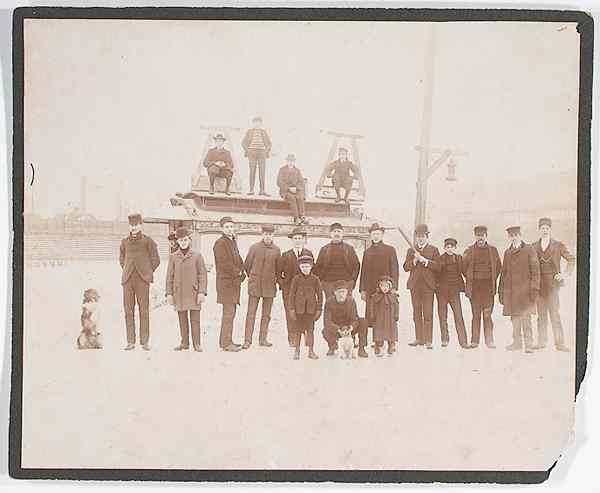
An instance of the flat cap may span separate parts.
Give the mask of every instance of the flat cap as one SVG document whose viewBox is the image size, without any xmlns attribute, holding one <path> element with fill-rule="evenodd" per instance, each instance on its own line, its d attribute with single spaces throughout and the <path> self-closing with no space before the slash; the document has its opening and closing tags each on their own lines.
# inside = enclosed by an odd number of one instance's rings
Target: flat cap
<svg viewBox="0 0 600 493">
<path fill-rule="evenodd" d="M 130 225 L 133 225 L 142 224 L 142 218 L 141 214 L 137 213 L 133 213 L 128 215 L 128 221 Z"/>
<path fill-rule="evenodd" d="M 293 238 L 293 237 L 298 235 L 306 237 L 307 235 L 307 233 L 303 228 L 299 227 L 295 227 L 288 235 L 289 238 Z"/>
<path fill-rule="evenodd" d="M 338 222 L 335 222 L 330 225 L 330 231 L 336 230 L 337 229 L 342 230 L 344 229 L 342 225 Z"/>
<path fill-rule="evenodd" d="M 552 219 L 547 217 L 543 217 L 539 219 L 538 223 L 538 227 L 540 227 L 544 225 L 546 225 L 550 227 L 552 227 Z"/>
<path fill-rule="evenodd" d="M 452 238 L 446 238 L 444 241 L 444 246 L 449 246 L 447 245 L 453 246 L 457 246 L 458 243 L 456 239 Z"/>
<path fill-rule="evenodd" d="M 233 219 L 229 216 L 223 216 L 219 221 L 220 225 L 222 226 L 227 223 L 234 223 Z"/>
<path fill-rule="evenodd" d="M 425 224 L 417 224 L 415 228 L 415 234 L 425 234 L 425 235 L 429 234 L 429 230 L 427 225 Z"/>
<path fill-rule="evenodd" d="M 213 139 L 216 140 L 220 140 L 225 141 L 226 139 L 226 138 L 222 133 L 218 133 L 214 135 Z"/>
<path fill-rule="evenodd" d="M 371 225 L 369 228 L 369 233 L 379 230 L 381 231 L 385 231 L 384 227 L 379 224 L 379 223 L 376 222 L 372 224 Z"/>
<path fill-rule="evenodd" d="M 487 226 L 483 225 L 478 225 L 474 227 L 474 233 L 475 235 L 486 234 L 488 233 L 488 229 Z"/>
<path fill-rule="evenodd" d="M 334 282 L 333 287 L 334 291 L 341 289 L 348 289 L 348 286 L 346 281 L 342 280 L 339 280 Z"/>
<path fill-rule="evenodd" d="M 262 225 L 261 229 L 263 233 L 273 233 L 275 230 L 274 226 L 271 224 L 264 224 L 266 225 Z"/>
<path fill-rule="evenodd" d="M 286 156 L 286 161 L 296 161 L 296 155 L 291 153 Z"/>
<path fill-rule="evenodd" d="M 509 235 L 513 234 L 517 234 L 521 232 L 521 227 L 519 226 L 509 226 L 511 227 L 507 227 L 506 230 Z"/>
</svg>

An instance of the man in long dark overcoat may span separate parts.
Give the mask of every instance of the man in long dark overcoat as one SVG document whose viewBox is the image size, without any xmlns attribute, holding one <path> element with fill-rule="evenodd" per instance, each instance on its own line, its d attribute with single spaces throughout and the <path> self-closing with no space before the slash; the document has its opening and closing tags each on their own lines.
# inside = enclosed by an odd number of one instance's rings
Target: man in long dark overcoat
<svg viewBox="0 0 600 493">
<path fill-rule="evenodd" d="M 475 243 L 467 248 L 463 256 L 463 273 L 465 277 L 465 293 L 470 301 L 472 312 L 472 320 L 471 347 L 477 347 L 480 341 L 481 327 L 481 319 L 483 318 L 484 335 L 485 343 L 488 348 L 495 348 L 493 330 L 494 326 L 492 316 L 497 286 L 497 280 L 502 268 L 500 257 L 497 248 L 487 242 L 488 228 L 482 224 L 474 227 Z"/>
<path fill-rule="evenodd" d="M 291 239 L 293 247 L 282 253 L 277 270 L 278 272 L 278 283 L 282 292 L 286 319 L 288 339 L 290 347 L 295 347 L 295 340 L 294 321 L 290 316 L 290 293 L 291 283 L 294 277 L 300 273 L 299 265 L 298 261 L 300 257 L 308 256 L 313 257 L 313 252 L 306 248 L 306 231 L 299 227 L 295 227 L 288 236 Z"/>
<path fill-rule="evenodd" d="M 503 315 L 510 316 L 513 327 L 513 343 L 505 348 L 512 351 L 524 349 L 526 353 L 531 353 L 533 344 L 532 334 L 531 317 L 535 312 L 535 308 L 540 286 L 540 270 L 538 258 L 534 248 L 521 240 L 520 226 L 512 226 L 506 229 L 511 242 L 505 252 L 498 289 L 500 302 L 503 306 Z"/>
<path fill-rule="evenodd" d="M 277 292 L 277 285 L 278 275 L 277 268 L 280 256 L 280 248 L 273 243 L 274 225 L 263 225 L 262 230 L 262 240 L 254 244 L 250 248 L 244 263 L 244 267 L 248 278 L 248 305 L 245 326 L 245 341 L 242 349 L 249 349 L 252 343 L 256 315 L 259 303 L 262 299 L 262 305 L 259 336 L 259 345 L 265 347 L 271 347 L 272 345 L 267 338 L 273 300 Z"/>
<path fill-rule="evenodd" d="M 233 343 L 232 337 L 233 327 L 237 306 L 240 302 L 240 289 L 245 277 L 243 260 L 239 252 L 234 232 L 235 226 L 231 217 L 222 217 L 220 223 L 223 235 L 214 242 L 213 250 L 215 259 L 216 279 L 217 303 L 222 305 L 222 316 L 220 336 L 220 347 L 226 351 L 235 352 L 241 349 L 241 345 Z"/>
<path fill-rule="evenodd" d="M 419 223 L 415 228 L 416 250 L 409 248 L 403 266 L 405 272 L 410 272 L 406 288 L 410 290 L 413 310 L 413 318 L 415 326 L 415 340 L 408 345 L 412 346 L 420 346 L 425 345 L 428 349 L 432 349 L 433 329 L 433 307 L 434 293 L 436 289 L 436 274 L 439 269 L 439 249 L 428 242 L 429 232 L 427 225 Z"/>
<path fill-rule="evenodd" d="M 135 330 L 135 306 L 137 300 L 140 322 L 140 343 L 144 350 L 150 350 L 149 341 L 149 288 L 154 279 L 153 274 L 160 264 L 160 259 L 156 243 L 142 232 L 142 214 L 135 213 L 128 216 L 128 220 L 130 228 L 130 234 L 121 241 L 119 260 L 122 270 L 121 283 L 123 287 L 123 295 L 127 340 L 126 350 L 131 350 L 135 348 L 136 337 Z"/>
<path fill-rule="evenodd" d="M 551 237 L 552 221 L 549 217 L 540 218 L 538 223 L 540 234 L 540 239 L 532 245 L 536 251 L 540 265 L 540 292 L 537 302 L 537 319 L 538 341 L 534 349 L 544 349 L 547 343 L 548 317 L 550 319 L 554 336 L 554 343 L 557 351 L 570 351 L 565 342 L 564 333 L 560 313 L 559 292 L 564 282 L 565 277 L 571 276 L 575 266 L 575 259 L 563 242 L 556 240 Z M 561 262 L 563 258 L 566 262 L 566 272 L 562 274 Z"/>
</svg>

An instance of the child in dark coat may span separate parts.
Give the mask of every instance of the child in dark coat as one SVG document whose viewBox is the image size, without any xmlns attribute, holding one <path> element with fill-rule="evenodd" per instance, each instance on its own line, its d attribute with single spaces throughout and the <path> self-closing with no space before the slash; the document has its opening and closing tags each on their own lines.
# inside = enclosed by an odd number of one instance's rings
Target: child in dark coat
<svg viewBox="0 0 600 493">
<path fill-rule="evenodd" d="M 370 318 L 373 322 L 373 337 L 375 344 L 375 355 L 379 357 L 382 356 L 382 348 L 385 342 L 387 342 L 388 354 L 391 355 L 396 351 L 396 343 L 398 339 L 398 330 L 397 325 L 399 318 L 399 302 L 396 294 L 391 291 L 393 286 L 391 277 L 387 276 L 381 276 L 378 281 L 378 285 L 376 293 L 372 296 L 370 306 Z"/>
<path fill-rule="evenodd" d="M 300 345 L 302 333 L 305 337 L 305 344 L 309 349 L 308 358 L 317 360 L 318 358 L 314 351 L 314 322 L 320 318 L 322 312 L 323 296 L 322 287 L 318 277 L 311 273 L 312 266 L 314 261 L 312 256 L 304 255 L 298 259 L 300 273 L 294 276 L 291 284 L 289 298 L 289 313 L 290 317 L 294 322 L 293 326 L 295 350 L 294 355 L 294 360 L 300 359 Z"/>
</svg>

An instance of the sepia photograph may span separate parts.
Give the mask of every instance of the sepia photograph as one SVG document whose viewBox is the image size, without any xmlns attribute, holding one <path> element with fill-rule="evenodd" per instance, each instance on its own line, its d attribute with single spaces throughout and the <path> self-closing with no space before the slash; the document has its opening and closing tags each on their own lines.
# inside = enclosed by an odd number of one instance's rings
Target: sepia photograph
<svg viewBox="0 0 600 493">
<path fill-rule="evenodd" d="M 19 391 L 12 396 L 13 476 L 48 478 L 55 470 L 86 470 L 89 479 L 102 479 L 102 469 L 128 480 L 140 471 L 234 471 L 245 481 L 253 470 L 265 473 L 329 471 L 329 480 L 351 480 L 351 471 L 472 472 L 524 473 L 520 482 L 542 482 L 574 438 L 576 392 L 583 377 L 588 330 L 589 234 L 589 98 L 590 82 L 581 78 L 590 59 L 581 34 L 591 35 L 591 21 L 581 12 L 536 18 L 471 21 L 464 15 L 446 19 L 371 12 L 356 20 L 343 8 L 338 16 L 325 9 L 312 14 L 254 10 L 251 20 L 217 9 L 190 9 L 190 15 L 112 15 L 24 10 L 14 24 L 20 30 L 20 117 L 14 121 L 23 146 L 15 148 L 15 176 L 21 178 L 14 206 L 22 228 L 21 247 L 19 322 L 13 328 Z M 286 480 L 311 480 L 302 474 Z"/>
</svg>

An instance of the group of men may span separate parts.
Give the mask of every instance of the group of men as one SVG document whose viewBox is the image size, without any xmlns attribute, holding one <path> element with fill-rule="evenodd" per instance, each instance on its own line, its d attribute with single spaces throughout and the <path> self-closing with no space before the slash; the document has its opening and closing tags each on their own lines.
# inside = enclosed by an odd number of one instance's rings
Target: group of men
<svg viewBox="0 0 600 493">
<path fill-rule="evenodd" d="M 532 244 L 524 243 L 519 226 L 506 228 L 510 244 L 501 261 L 497 248 L 487 242 L 487 226 L 474 227 L 475 242 L 461 255 L 456 252 L 458 242 L 452 238 L 444 239 L 444 254 L 429 242 L 429 230 L 425 224 L 415 227 L 415 248 L 408 248 L 403 265 L 403 270 L 409 273 L 407 287 L 410 291 L 416 339 L 409 346 L 433 347 L 433 302 L 437 299 L 442 346 L 446 348 L 450 339 L 447 320 L 449 304 L 452 310 L 459 345 L 466 350 L 479 346 L 482 320 L 486 347 L 495 349 L 492 314 L 497 293 L 505 316 L 510 316 L 513 327 L 513 341 L 508 350 L 523 350 L 527 353 L 547 346 L 548 317 L 553 327 L 555 349 L 568 352 L 559 311 L 559 290 L 567 276 L 573 272 L 576 260 L 563 243 L 551 237 L 551 218 L 540 218 L 539 225 L 540 239 Z M 213 246 L 215 262 L 217 303 L 222 305 L 219 345 L 224 351 L 235 352 L 252 347 L 258 308 L 261 304 L 258 342 L 261 347 L 272 347 L 268 337 L 272 305 L 279 290 L 282 294 L 290 347 L 296 345 L 291 295 L 291 282 L 300 272 L 300 264 L 309 258 L 326 300 L 335 298 L 339 291 L 347 291 L 350 298 L 358 282 L 359 297 L 365 302 L 365 315 L 352 324 L 353 335 L 358 335 L 358 355 L 366 358 L 368 328 L 373 326 L 370 307 L 382 279 L 389 280 L 392 294 L 398 296 L 399 264 L 396 249 L 383 242 L 385 228 L 375 222 L 369 229 L 371 243 L 364 252 L 361 264 L 353 246 L 344 240 L 344 228 L 339 222 L 330 225 L 330 241 L 320 249 L 316 258 L 306 246 L 307 234 L 300 226 L 295 227 L 289 235 L 293 247 L 283 253 L 274 242 L 274 226 L 262 226 L 262 239 L 251 246 L 245 259 L 240 254 L 235 233 L 236 225 L 230 216 L 220 219 L 222 233 Z M 153 272 L 160 262 L 154 241 L 141 232 L 141 216 L 137 214 L 129 217 L 131 232 L 122 242 L 120 255 L 127 335 L 127 350 L 135 348 L 133 313 L 136 299 L 140 308 L 140 341 L 144 349 L 148 349 L 148 291 Z M 232 335 L 242 284 L 248 278 L 248 300 L 243 344 L 235 343 Z M 339 333 L 328 325 L 326 316 L 322 334 L 329 347 L 328 355 L 335 354 Z M 467 334 L 461 304 L 461 292 L 465 293 L 471 304 L 472 319 L 470 342 Z M 200 295 L 195 305 L 203 304 L 206 294 L 206 283 L 199 277 L 204 292 L 199 293 L 195 273 L 190 284 Z M 533 343 L 531 316 L 537 311 L 538 344 Z M 566 274 L 562 274 L 561 259 L 566 260 Z M 204 265 L 203 260 L 193 265 Z"/>
<path fill-rule="evenodd" d="M 269 134 L 263 127 L 262 118 L 257 116 L 252 121 L 253 127 L 247 130 L 242 141 L 242 147 L 249 164 L 249 190 L 246 195 L 255 196 L 256 175 L 258 170 L 259 186 L 258 195 L 268 197 L 266 190 L 266 160 L 270 157 L 272 144 Z M 290 153 L 286 157 L 286 164 L 279 169 L 277 176 L 277 184 L 280 196 L 288 203 L 296 225 L 307 224 L 305 213 L 306 181 L 301 171 L 296 165 L 296 156 Z M 225 179 L 225 195 L 231 195 L 230 189 L 234 171 L 234 164 L 230 151 L 225 148 L 226 137 L 222 133 L 218 133 L 213 137 L 216 145 L 207 152 L 203 164 L 207 171 L 209 178 L 209 194 L 215 194 L 215 179 L 220 178 Z M 360 171 L 356 165 L 348 159 L 348 150 L 341 147 L 338 150 L 338 159 L 329 164 L 327 170 L 327 176 L 331 178 L 336 194 L 335 202 L 348 202 L 354 180 L 358 178 Z"/>
</svg>

